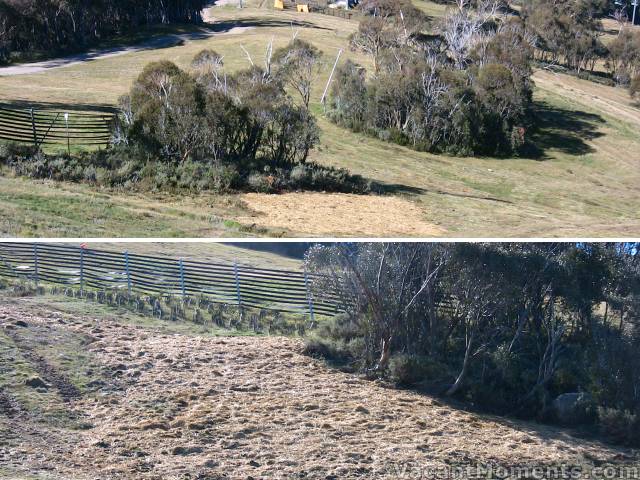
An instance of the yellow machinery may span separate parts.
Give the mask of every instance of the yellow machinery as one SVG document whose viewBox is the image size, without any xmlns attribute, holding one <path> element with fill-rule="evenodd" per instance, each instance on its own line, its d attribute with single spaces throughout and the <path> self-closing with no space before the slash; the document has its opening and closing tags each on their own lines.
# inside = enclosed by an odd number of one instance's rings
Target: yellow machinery
<svg viewBox="0 0 640 480">
<path fill-rule="evenodd" d="M 274 8 L 280 10 L 284 10 L 288 8 L 292 8 L 294 6 L 292 1 L 284 0 L 274 0 Z M 297 12 L 302 13 L 310 13 L 310 7 L 309 3 L 300 3 L 295 5 Z"/>
</svg>

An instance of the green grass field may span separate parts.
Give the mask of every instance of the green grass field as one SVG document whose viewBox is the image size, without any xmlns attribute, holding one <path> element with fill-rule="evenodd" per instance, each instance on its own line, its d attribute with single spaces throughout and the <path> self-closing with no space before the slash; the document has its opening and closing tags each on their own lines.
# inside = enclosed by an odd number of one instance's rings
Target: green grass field
<svg viewBox="0 0 640 480">
<path fill-rule="evenodd" d="M 212 48 L 223 54 L 226 68 L 233 70 L 249 65 L 241 46 L 247 49 L 256 63 L 262 62 L 267 45 L 272 39 L 276 48 L 285 45 L 297 30 L 300 38 L 313 42 L 326 53 L 326 66 L 315 87 L 312 106 L 322 130 L 321 143 L 311 156 L 312 161 L 345 168 L 388 185 L 398 201 L 383 208 L 365 209 L 376 197 L 353 198 L 342 195 L 314 196 L 299 192 L 267 199 L 259 194 L 222 196 L 208 195 L 188 196 L 137 194 L 120 191 L 97 191 L 88 186 L 0 177 L 0 233 L 4 235 L 41 236 L 332 236 L 388 236 L 509 237 L 548 236 L 588 236 L 609 237 L 630 236 L 640 231 L 640 109 L 632 104 L 626 91 L 543 70 L 535 72 L 535 107 L 540 127 L 533 135 L 535 147 L 522 158 L 464 158 L 425 154 L 340 129 L 324 118 L 319 100 L 338 49 L 345 49 L 343 57 L 368 65 L 369 59 L 347 49 L 349 35 L 357 28 L 357 22 L 321 15 L 280 12 L 254 2 L 247 8 L 217 7 L 212 10 L 217 35 L 172 47 L 138 52 L 31 75 L 0 78 L 0 103 L 28 102 L 44 107 L 61 108 L 65 105 L 114 106 L 147 62 L 166 58 L 187 69 L 192 57 L 203 48 Z M 443 6 L 416 0 L 416 4 L 434 18 L 443 14 Z M 398 227 L 409 223 L 417 225 L 416 234 Z M 254 205 L 266 205 L 258 213 Z"/>
<path fill-rule="evenodd" d="M 303 269 L 303 260 L 284 255 L 287 246 L 283 244 L 262 244 L 258 246 L 249 242 L 243 246 L 224 243 L 197 242 L 157 243 L 132 243 L 128 242 L 120 243 L 87 243 L 88 248 L 118 252 L 128 251 L 135 254 L 157 256 L 163 256 L 201 262 L 209 262 L 221 264 L 231 264 L 235 261 L 242 264 L 257 268 L 288 270 L 298 271 Z"/>
</svg>

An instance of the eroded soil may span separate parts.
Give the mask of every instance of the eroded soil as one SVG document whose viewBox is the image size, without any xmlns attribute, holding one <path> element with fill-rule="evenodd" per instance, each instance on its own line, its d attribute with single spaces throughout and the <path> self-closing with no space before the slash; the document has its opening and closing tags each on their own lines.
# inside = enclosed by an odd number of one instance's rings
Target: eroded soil
<svg viewBox="0 0 640 480">
<path fill-rule="evenodd" d="M 18 301 L 0 306 L 0 332 L 15 341 L 14 360 L 30 355 L 20 347 L 55 336 L 62 346 L 67 338 L 81 338 L 94 378 L 84 383 L 78 396 L 64 395 L 35 361 L 32 366 L 49 386 L 36 394 L 46 399 L 47 407 L 65 408 L 72 420 L 54 423 L 14 399 L 11 391 L 0 391 L 0 477 L 93 479 L 138 478 L 176 479 L 181 478 L 308 478 L 315 479 L 370 478 L 398 478 L 396 467 L 407 465 L 438 467 L 482 462 L 504 466 L 566 462 L 573 464 L 637 463 L 637 453 L 573 437 L 558 429 L 463 412 L 427 396 L 399 390 L 327 367 L 323 362 L 301 355 L 302 344 L 299 340 L 273 337 L 200 337 L 196 335 L 160 333 L 141 326 L 119 324 L 114 318 L 80 318 L 56 312 L 29 309 Z M 58 371 L 57 377 L 75 378 L 72 372 Z"/>
</svg>

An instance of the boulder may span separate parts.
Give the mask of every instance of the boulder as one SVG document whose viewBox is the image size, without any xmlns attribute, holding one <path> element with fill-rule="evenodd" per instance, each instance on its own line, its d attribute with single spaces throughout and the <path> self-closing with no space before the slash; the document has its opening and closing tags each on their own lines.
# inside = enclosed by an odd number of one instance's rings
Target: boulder
<svg viewBox="0 0 640 480">
<path fill-rule="evenodd" d="M 595 418 L 596 407 L 592 397 L 589 394 L 580 392 L 562 394 L 555 398 L 552 405 L 552 409 L 556 420 L 562 424 L 569 425 L 573 425 L 589 423 Z"/>
</svg>

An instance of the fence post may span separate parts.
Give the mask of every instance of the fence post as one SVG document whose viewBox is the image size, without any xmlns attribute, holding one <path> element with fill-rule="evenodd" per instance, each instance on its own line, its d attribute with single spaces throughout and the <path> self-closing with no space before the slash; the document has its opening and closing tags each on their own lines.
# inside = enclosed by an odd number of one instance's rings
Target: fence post
<svg viewBox="0 0 640 480">
<path fill-rule="evenodd" d="M 305 265 L 304 271 L 305 287 L 306 287 L 308 306 L 309 304 L 309 310 L 311 322 L 311 328 L 315 327 L 315 321 L 313 301 L 312 292 L 311 294 L 309 280 L 307 270 Z"/>
<path fill-rule="evenodd" d="M 124 251 L 125 263 L 125 268 L 127 280 L 128 295 L 131 296 L 131 278 L 130 273 L 129 256 L 128 251 Z"/>
<path fill-rule="evenodd" d="M 243 318 L 242 305 L 242 301 L 240 289 L 240 281 L 238 267 L 237 259 L 234 259 L 234 270 L 236 287 L 237 299 L 240 317 L 241 322 Z"/>
<path fill-rule="evenodd" d="M 183 300 L 186 296 L 185 288 L 184 271 L 184 267 L 183 258 L 179 259 L 180 279 L 181 289 Z"/>
<path fill-rule="evenodd" d="M 68 121 L 69 117 L 69 113 L 65 111 L 64 115 L 66 128 L 67 144 L 68 155 L 70 156 L 70 144 L 69 129 L 69 125 Z"/>
<path fill-rule="evenodd" d="M 38 251 L 38 245 L 37 243 L 33 245 L 34 263 L 34 270 L 36 289 L 38 289 L 39 285 L 39 278 Z"/>
<path fill-rule="evenodd" d="M 34 114 L 34 110 L 32 106 L 30 109 L 30 113 L 32 128 L 33 137 L 34 145 L 37 149 L 38 143 L 36 130 Z"/>
<path fill-rule="evenodd" d="M 80 249 L 80 293 L 81 297 L 83 295 L 84 285 L 84 249 L 82 246 Z"/>
</svg>

